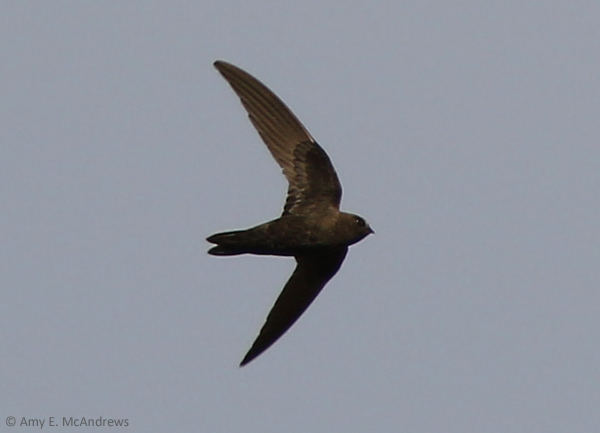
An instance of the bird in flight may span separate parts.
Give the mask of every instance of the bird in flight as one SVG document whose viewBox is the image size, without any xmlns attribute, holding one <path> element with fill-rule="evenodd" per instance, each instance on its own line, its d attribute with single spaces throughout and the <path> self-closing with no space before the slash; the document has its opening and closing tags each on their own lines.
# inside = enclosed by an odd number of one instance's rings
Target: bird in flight
<svg viewBox="0 0 600 433">
<path fill-rule="evenodd" d="M 240 364 L 245 365 L 265 351 L 287 331 L 305 311 L 323 288 L 339 269 L 347 253 L 348 247 L 374 232 L 361 216 L 339 211 L 342 190 L 338 177 L 328 156 L 288 107 L 271 91 L 254 77 L 236 66 L 223 61 L 217 61 L 213 64 L 229 83 L 248 113 L 249 118 L 272 155 L 281 168 L 289 184 L 284 208 L 281 217 L 249 229 L 218 233 L 208 237 L 207 241 L 216 245 L 207 252 L 212 255 L 225 256 L 245 254 L 293 256 L 298 264 L 273 306 L 258 336 Z"/>
</svg>

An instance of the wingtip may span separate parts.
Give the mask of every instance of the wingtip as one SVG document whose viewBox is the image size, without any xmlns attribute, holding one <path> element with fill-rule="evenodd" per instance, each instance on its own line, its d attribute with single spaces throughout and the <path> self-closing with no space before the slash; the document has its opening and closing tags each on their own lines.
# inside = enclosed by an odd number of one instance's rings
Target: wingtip
<svg viewBox="0 0 600 433">
<path fill-rule="evenodd" d="M 213 66 L 220 72 L 225 69 L 234 65 L 231 64 L 223 60 L 217 60 L 213 62 Z"/>
<path fill-rule="evenodd" d="M 255 341 L 251 348 L 248 351 L 240 363 L 240 368 L 247 364 L 253 361 L 265 352 L 274 342 L 274 341 L 266 346 L 257 345 Z"/>
<path fill-rule="evenodd" d="M 255 358 L 253 357 L 249 357 L 248 354 L 247 354 L 240 363 L 239 366 L 240 368 L 243 367 L 249 363 Z"/>
</svg>

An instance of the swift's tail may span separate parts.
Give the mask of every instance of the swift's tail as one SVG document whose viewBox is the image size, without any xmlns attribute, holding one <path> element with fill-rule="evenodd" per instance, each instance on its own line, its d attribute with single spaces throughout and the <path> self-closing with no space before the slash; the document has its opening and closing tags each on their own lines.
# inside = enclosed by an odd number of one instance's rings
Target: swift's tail
<svg viewBox="0 0 600 433">
<path fill-rule="evenodd" d="M 250 252 L 248 247 L 251 245 L 254 237 L 250 230 L 241 230 L 239 231 L 233 231 L 214 234 L 206 239 L 209 242 L 217 244 L 207 252 L 210 253 L 208 254 L 226 256 L 244 254 Z"/>
</svg>

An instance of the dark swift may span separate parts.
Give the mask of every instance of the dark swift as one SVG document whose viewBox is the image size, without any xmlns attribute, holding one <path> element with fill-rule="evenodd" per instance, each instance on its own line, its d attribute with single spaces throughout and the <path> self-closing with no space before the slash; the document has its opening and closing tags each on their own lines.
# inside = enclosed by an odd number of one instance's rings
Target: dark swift
<svg viewBox="0 0 600 433">
<path fill-rule="evenodd" d="M 245 254 L 293 256 L 297 263 L 295 270 L 274 304 L 258 336 L 240 364 L 247 364 L 271 346 L 295 323 L 341 266 L 349 247 L 374 232 L 361 216 L 339 211 L 342 190 L 338 177 L 328 156 L 288 107 L 268 88 L 242 69 L 223 61 L 217 61 L 213 64 L 228 82 L 240 99 L 251 121 L 289 182 L 287 196 L 281 217 L 249 229 L 219 233 L 210 236 L 206 240 L 216 245 L 208 251 L 210 255 L 225 256 Z"/>
</svg>

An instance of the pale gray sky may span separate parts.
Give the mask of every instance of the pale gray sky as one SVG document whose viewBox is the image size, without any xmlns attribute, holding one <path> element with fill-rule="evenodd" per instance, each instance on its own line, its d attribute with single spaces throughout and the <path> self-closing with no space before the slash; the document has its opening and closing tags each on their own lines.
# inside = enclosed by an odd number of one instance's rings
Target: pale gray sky
<svg viewBox="0 0 600 433">
<path fill-rule="evenodd" d="M 0 288 L 0 431 L 9 431 L 5 419 L 56 417 L 128 418 L 127 432 L 250 432 L 589 433 L 600 427 L 600 3 L 559 1 L 451 2 L 234 1 L 226 2 L 0 2 Z M 352 248 L 343 267 L 300 321 L 271 349 L 242 370 L 238 366 L 295 263 L 290 259 L 259 257 L 217 258 L 207 255 L 205 237 L 217 231 L 245 228 L 280 214 L 287 185 L 228 85 L 211 66 L 216 58 L 230 61 L 260 78 L 290 106 L 332 158 L 344 188 L 343 209 L 365 216 L 377 232 Z"/>
</svg>

